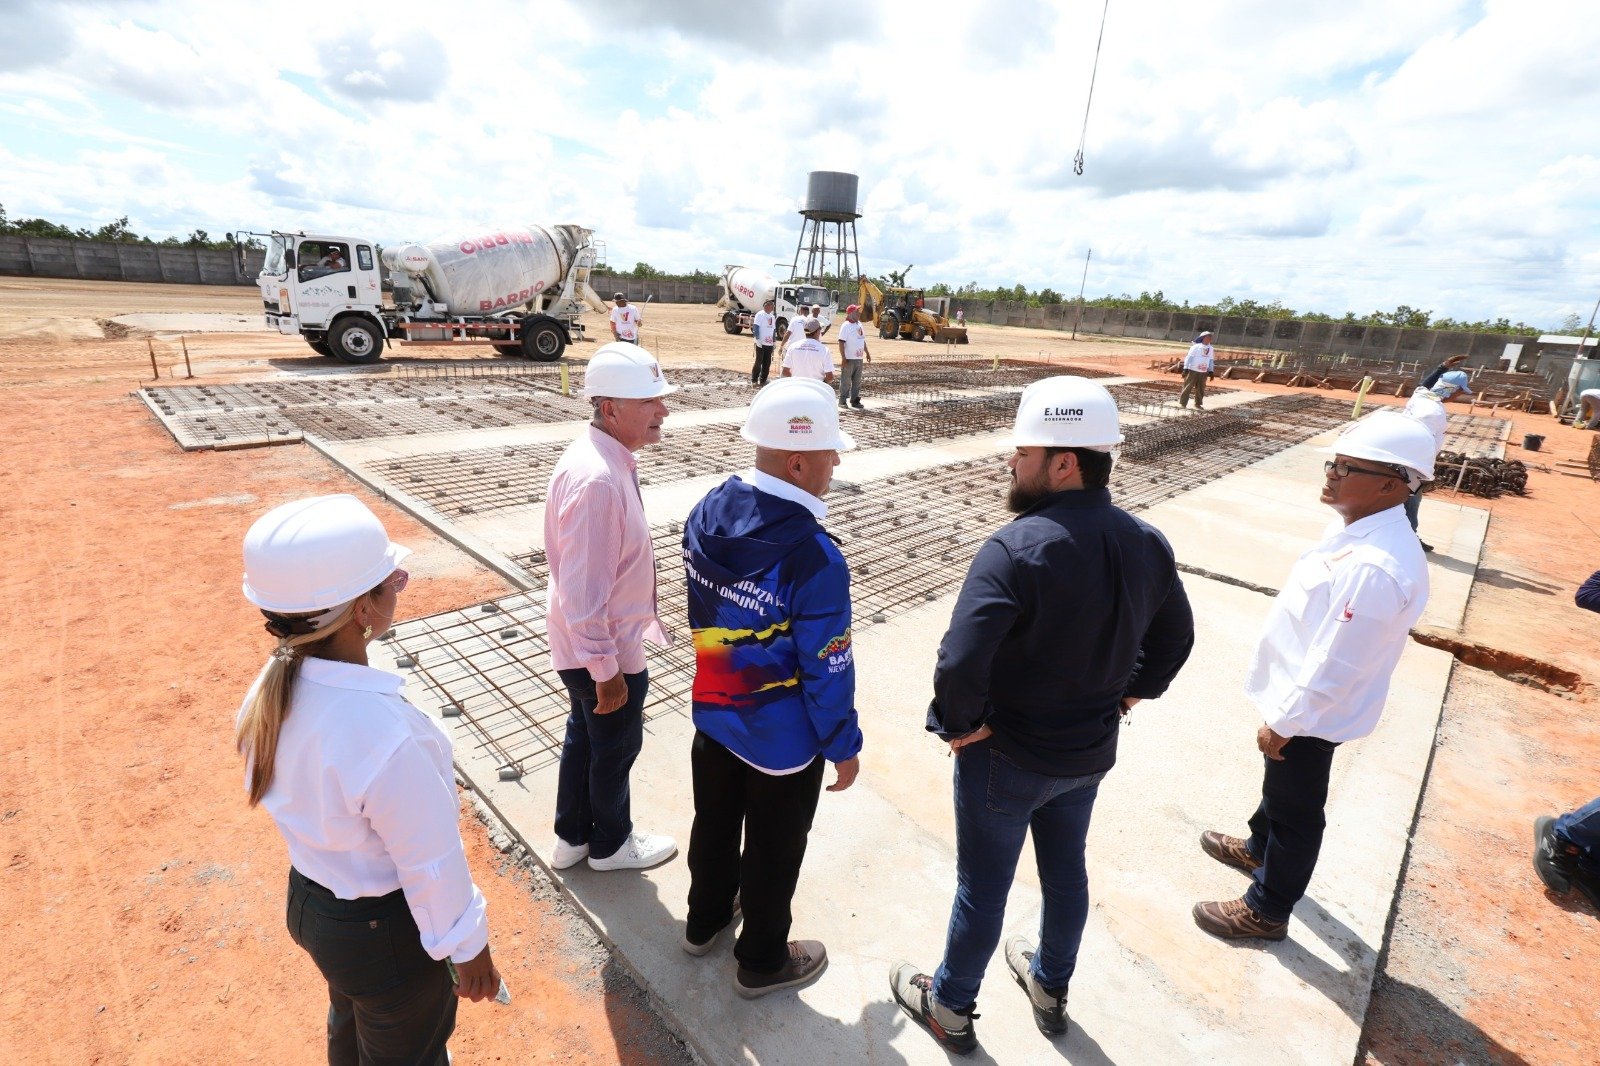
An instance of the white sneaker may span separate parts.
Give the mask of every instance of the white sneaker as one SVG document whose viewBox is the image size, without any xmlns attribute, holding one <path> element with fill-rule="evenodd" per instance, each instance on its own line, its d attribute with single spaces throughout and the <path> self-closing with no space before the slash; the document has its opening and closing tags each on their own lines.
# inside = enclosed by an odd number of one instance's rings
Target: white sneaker
<svg viewBox="0 0 1600 1066">
<path fill-rule="evenodd" d="M 663 863 L 676 854 L 677 846 L 673 838 L 664 835 L 634 832 L 616 852 L 606 858 L 589 858 L 588 863 L 591 868 L 598 871 L 625 869 L 646 869 Z"/>
<path fill-rule="evenodd" d="M 589 844 L 571 845 L 558 836 L 551 857 L 551 866 L 557 870 L 563 870 L 571 867 L 586 858 L 589 854 Z"/>
</svg>

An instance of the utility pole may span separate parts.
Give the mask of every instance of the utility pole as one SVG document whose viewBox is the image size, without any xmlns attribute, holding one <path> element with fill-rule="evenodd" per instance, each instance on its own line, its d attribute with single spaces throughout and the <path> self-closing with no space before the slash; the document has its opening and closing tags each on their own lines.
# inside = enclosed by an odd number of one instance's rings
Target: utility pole
<svg viewBox="0 0 1600 1066">
<path fill-rule="evenodd" d="M 1086 251 L 1085 265 L 1080 284 L 1080 291 L 1076 316 L 1071 338 L 1074 342 L 1081 320 L 1087 272 L 1092 254 L 1092 247 Z"/>
</svg>

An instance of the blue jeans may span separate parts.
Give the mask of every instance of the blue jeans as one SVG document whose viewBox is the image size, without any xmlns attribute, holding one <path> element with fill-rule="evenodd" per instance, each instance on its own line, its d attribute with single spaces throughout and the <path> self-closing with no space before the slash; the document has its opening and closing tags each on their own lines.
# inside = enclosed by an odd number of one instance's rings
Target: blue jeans
<svg viewBox="0 0 1600 1066">
<path fill-rule="evenodd" d="M 629 773 L 643 745 L 642 711 L 648 688 L 648 670 L 624 676 L 629 696 L 622 707 L 608 715 L 596 715 L 597 698 L 595 683 L 586 669 L 557 671 L 569 692 L 571 704 L 559 769 L 554 832 L 569 845 L 589 844 L 591 858 L 608 858 L 626 842 L 632 830 Z"/>
<path fill-rule="evenodd" d="M 1596 798 L 1578 810 L 1561 815 L 1555 822 L 1554 831 L 1557 837 L 1577 847 L 1580 853 L 1578 858 L 1579 866 L 1592 875 L 1600 876 L 1600 798 Z"/>
<path fill-rule="evenodd" d="M 1032 974 L 1047 990 L 1065 990 L 1072 975 L 1090 907 L 1084 849 L 1093 806 L 1104 772 L 1081 777 L 1054 777 L 1023 770 L 985 742 L 963 749 L 955 759 L 954 786 L 957 838 L 957 884 L 943 960 L 934 977 L 933 995 L 942 1005 L 963 1013 L 975 1006 L 983 974 L 1000 940 L 1006 903 L 1027 832 L 1031 826 L 1044 904 Z"/>
<path fill-rule="evenodd" d="M 1420 504 L 1422 493 L 1420 488 L 1410 494 L 1404 504 L 1404 510 L 1410 525 L 1415 533 L 1418 529 Z"/>
</svg>

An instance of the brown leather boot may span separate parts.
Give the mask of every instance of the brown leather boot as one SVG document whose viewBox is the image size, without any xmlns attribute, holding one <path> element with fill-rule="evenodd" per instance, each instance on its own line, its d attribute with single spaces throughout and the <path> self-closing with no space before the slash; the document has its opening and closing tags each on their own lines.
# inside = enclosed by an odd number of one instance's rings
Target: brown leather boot
<svg viewBox="0 0 1600 1066">
<path fill-rule="evenodd" d="M 1219 862 L 1239 869 L 1252 875 L 1261 865 L 1250 853 L 1245 840 L 1218 832 L 1209 830 L 1202 833 L 1200 840 L 1203 851 Z"/>
<path fill-rule="evenodd" d="M 1197 926 L 1215 936 L 1225 939 L 1244 939 L 1255 938 L 1278 941 L 1287 937 L 1288 922 L 1272 922 L 1249 906 L 1244 898 L 1219 902 L 1203 902 L 1195 905 L 1192 913 Z"/>
</svg>

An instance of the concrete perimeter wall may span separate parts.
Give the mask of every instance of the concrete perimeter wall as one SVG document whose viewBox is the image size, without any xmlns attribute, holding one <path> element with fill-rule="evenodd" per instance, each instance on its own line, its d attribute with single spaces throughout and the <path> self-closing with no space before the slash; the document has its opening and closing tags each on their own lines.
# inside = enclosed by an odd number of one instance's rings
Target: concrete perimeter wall
<svg viewBox="0 0 1600 1066">
<path fill-rule="evenodd" d="M 591 285 L 602 298 L 609 301 L 616 292 L 622 292 L 631 302 L 640 303 L 653 296 L 653 302 L 713 304 L 721 297 L 721 285 L 654 279 L 646 279 L 597 273 L 591 274 Z"/>
<path fill-rule="evenodd" d="M 195 284 L 252 285 L 263 261 L 264 251 L 246 248 L 244 264 L 233 251 L 138 243 L 100 242 L 8 234 L 0 235 L 0 274 L 72 279 Z"/>
</svg>

